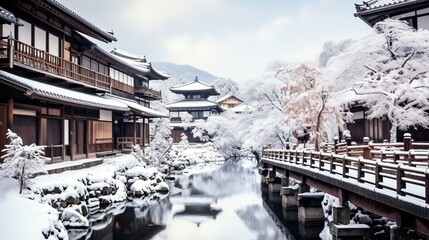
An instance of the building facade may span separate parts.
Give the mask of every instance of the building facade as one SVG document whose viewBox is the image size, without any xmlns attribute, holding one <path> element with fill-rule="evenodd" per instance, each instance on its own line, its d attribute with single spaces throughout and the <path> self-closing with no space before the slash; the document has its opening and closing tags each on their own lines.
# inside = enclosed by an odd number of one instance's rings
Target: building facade
<svg viewBox="0 0 429 240">
<path fill-rule="evenodd" d="M 355 4 L 356 8 L 356 12 L 354 15 L 359 18 L 371 27 L 373 27 L 377 22 L 382 21 L 387 18 L 399 19 L 408 22 L 409 25 L 417 29 L 425 29 L 429 30 L 429 0 L 423 0 L 419 1 L 411 0 L 371 0 L 369 1 L 363 1 L 362 4 Z M 381 142 L 386 139 L 389 140 L 391 124 L 388 119 L 378 119 L 366 120 L 367 110 L 361 104 L 351 104 L 350 110 L 354 115 L 354 123 L 347 126 L 352 134 L 352 140 L 358 142 L 362 142 L 363 137 L 368 137 L 376 142 Z M 398 130 L 397 135 L 397 141 L 403 141 L 403 134 L 406 132 L 411 133 L 414 141 L 429 141 L 429 130 L 419 126 L 415 127 L 412 127 L 404 131 Z"/>
<path fill-rule="evenodd" d="M 199 119 L 206 120 L 209 116 L 216 115 L 223 111 L 223 110 L 218 103 L 208 100 L 208 97 L 219 95 L 219 94 L 213 86 L 199 81 L 197 76 L 194 81 L 182 85 L 170 87 L 170 91 L 174 93 L 183 95 L 184 99 L 171 103 L 167 104 L 166 107 L 169 111 L 170 115 L 172 130 L 172 137 L 174 142 L 179 142 L 181 139 L 181 134 L 185 133 L 189 142 L 199 142 L 200 140 L 193 137 L 192 130 L 192 122 Z M 182 122 L 182 119 L 185 113 L 192 115 L 192 120 L 188 123 Z"/>
<path fill-rule="evenodd" d="M 245 102 L 240 98 L 234 94 L 228 94 L 220 98 L 216 101 L 222 108 L 227 109 L 231 109 Z"/>
<path fill-rule="evenodd" d="M 122 52 L 116 49 L 109 53 L 96 45 L 92 39 L 106 43 L 110 43 L 117 40 L 112 33 L 106 32 L 54 0 L 27 0 L 21 1 L 5 0 L 0 3 L 0 88 L 0 147 L 6 143 L 6 130 L 10 129 L 22 137 L 24 144 L 34 143 L 44 146 L 46 155 L 53 161 L 72 160 L 90 157 L 132 144 L 144 145 L 149 142 L 148 131 L 148 119 L 154 117 L 169 117 L 149 108 L 150 100 L 160 99 L 160 93 L 149 89 L 149 81 L 155 79 L 166 80 L 169 75 L 156 70 L 142 58 L 127 56 L 119 56 Z"/>
</svg>

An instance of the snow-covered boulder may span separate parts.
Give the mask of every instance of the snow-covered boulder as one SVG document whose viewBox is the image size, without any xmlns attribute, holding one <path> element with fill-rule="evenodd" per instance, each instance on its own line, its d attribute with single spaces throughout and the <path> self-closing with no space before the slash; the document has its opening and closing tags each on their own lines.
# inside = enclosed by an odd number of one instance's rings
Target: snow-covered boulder
<svg viewBox="0 0 429 240">
<path fill-rule="evenodd" d="M 66 208 L 62 211 L 60 219 L 61 219 L 65 227 L 74 228 L 85 228 L 89 227 L 89 222 L 87 218 L 86 218 L 74 208 L 70 207 Z"/>
</svg>

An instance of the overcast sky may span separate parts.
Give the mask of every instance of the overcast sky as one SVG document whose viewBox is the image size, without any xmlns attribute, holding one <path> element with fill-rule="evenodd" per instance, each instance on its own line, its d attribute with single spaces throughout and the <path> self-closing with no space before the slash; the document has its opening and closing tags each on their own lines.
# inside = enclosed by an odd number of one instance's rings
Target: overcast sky
<svg viewBox="0 0 429 240">
<path fill-rule="evenodd" d="M 111 48 L 116 47 L 140 55 L 146 55 L 149 61 L 162 61 L 180 64 L 188 64 L 200 68 L 220 77 L 230 77 L 234 80 L 241 83 L 262 74 L 268 63 L 274 61 L 294 62 L 301 61 L 312 62 L 322 49 L 324 42 L 329 41 L 337 42 L 348 38 L 358 39 L 368 34 L 372 30 L 364 22 L 353 16 L 355 11 L 354 3 L 362 2 L 357 0 L 58 0 L 63 4 L 102 29 L 113 30 L 118 41 L 110 44 Z"/>
</svg>

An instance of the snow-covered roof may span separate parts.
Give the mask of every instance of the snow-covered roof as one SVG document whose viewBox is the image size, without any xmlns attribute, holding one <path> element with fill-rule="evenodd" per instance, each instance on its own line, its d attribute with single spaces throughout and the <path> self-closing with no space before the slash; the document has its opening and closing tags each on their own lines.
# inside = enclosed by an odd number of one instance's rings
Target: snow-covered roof
<svg viewBox="0 0 429 240">
<path fill-rule="evenodd" d="M 355 16 L 360 18 L 370 26 L 374 26 L 378 22 L 382 21 L 389 17 L 393 17 L 412 12 L 429 7 L 429 0 L 369 0 L 364 2 L 361 4 L 355 4 L 356 10 Z"/>
<path fill-rule="evenodd" d="M 167 109 L 188 108 L 211 108 L 220 106 L 216 103 L 208 100 L 188 100 L 184 99 L 186 100 L 182 100 L 172 103 L 168 104 L 165 106 Z"/>
<path fill-rule="evenodd" d="M 355 4 L 357 13 L 358 12 L 365 11 L 370 9 L 374 9 L 388 6 L 400 3 L 416 1 L 414 0 L 370 0 L 368 1 L 362 1 L 362 4 Z"/>
<path fill-rule="evenodd" d="M 244 102 L 244 100 L 243 100 L 234 94 L 231 93 L 231 94 L 226 95 L 222 97 L 215 101 L 219 103 L 224 101 L 229 98 L 233 97 L 242 102 Z"/>
<path fill-rule="evenodd" d="M 14 15 L 13 13 L 12 13 L 0 6 L 0 21 L 5 22 L 9 24 L 14 24 L 21 25 L 18 20 Z"/>
<path fill-rule="evenodd" d="M 252 108 L 252 107 L 246 104 L 242 103 L 242 104 L 236 106 L 230 109 L 230 111 L 237 113 L 241 113 L 245 111 L 251 110 Z"/>
<path fill-rule="evenodd" d="M 145 56 L 141 56 L 133 54 L 117 48 L 115 48 L 109 52 L 117 58 L 131 65 L 140 69 L 142 69 L 142 71 L 146 71 L 151 79 L 159 79 L 164 80 L 170 77 L 168 73 L 155 69 L 150 62 L 148 63 Z"/>
<path fill-rule="evenodd" d="M 199 81 L 197 76 L 193 82 L 186 83 L 182 85 L 177 86 L 173 86 L 169 89 L 174 93 L 176 93 L 180 94 L 190 92 L 207 92 L 208 94 L 215 95 L 219 95 L 219 94 L 216 90 L 213 85 L 209 85 L 205 83 Z"/>
<path fill-rule="evenodd" d="M 13 87 L 17 87 L 25 92 L 25 94 L 31 98 L 47 99 L 65 103 L 74 105 L 78 105 L 88 107 L 112 110 L 123 111 L 128 111 L 129 109 L 127 105 L 117 101 L 102 98 L 98 96 L 79 92 L 55 86 L 25 78 L 0 70 L 0 82 L 4 82 L 6 85 L 10 85 Z"/>
<path fill-rule="evenodd" d="M 112 100 L 117 101 L 126 105 L 134 112 L 145 117 L 150 118 L 169 118 L 169 116 L 168 115 L 149 108 L 143 106 L 132 100 L 119 97 L 108 94 L 103 95 L 103 97 L 107 100 Z"/>
</svg>

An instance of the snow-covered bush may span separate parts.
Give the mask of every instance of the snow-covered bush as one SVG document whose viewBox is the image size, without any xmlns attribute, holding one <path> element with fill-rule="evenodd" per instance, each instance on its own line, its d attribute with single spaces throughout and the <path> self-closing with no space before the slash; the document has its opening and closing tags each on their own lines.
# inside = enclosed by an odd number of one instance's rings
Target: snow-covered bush
<svg viewBox="0 0 429 240">
<path fill-rule="evenodd" d="M 179 147 L 180 145 L 182 149 L 185 149 L 189 147 L 189 144 L 188 139 L 185 133 L 181 133 L 181 141 L 179 143 Z"/>
<path fill-rule="evenodd" d="M 10 144 L 6 144 L 4 149 L 1 151 L 6 152 L 4 156 L 1 157 L 5 160 L 2 165 L 1 163 L 1 168 L 4 176 L 9 177 L 15 178 L 19 179 L 20 185 L 20 193 L 22 193 L 23 188 L 25 188 L 30 177 L 35 173 L 47 173 L 45 166 L 45 159 L 44 154 L 43 147 L 35 145 L 34 143 L 30 145 L 23 145 L 22 139 L 15 133 L 8 128 L 7 137 L 10 141 Z"/>
<path fill-rule="evenodd" d="M 149 160 L 149 165 L 154 166 L 159 166 L 161 162 L 165 162 L 165 155 L 171 148 L 173 142 L 171 136 L 171 131 L 169 125 L 169 120 L 165 119 L 154 119 L 152 124 L 153 130 L 155 134 L 151 142 L 150 141 L 150 146 L 148 150 Z"/>
</svg>

